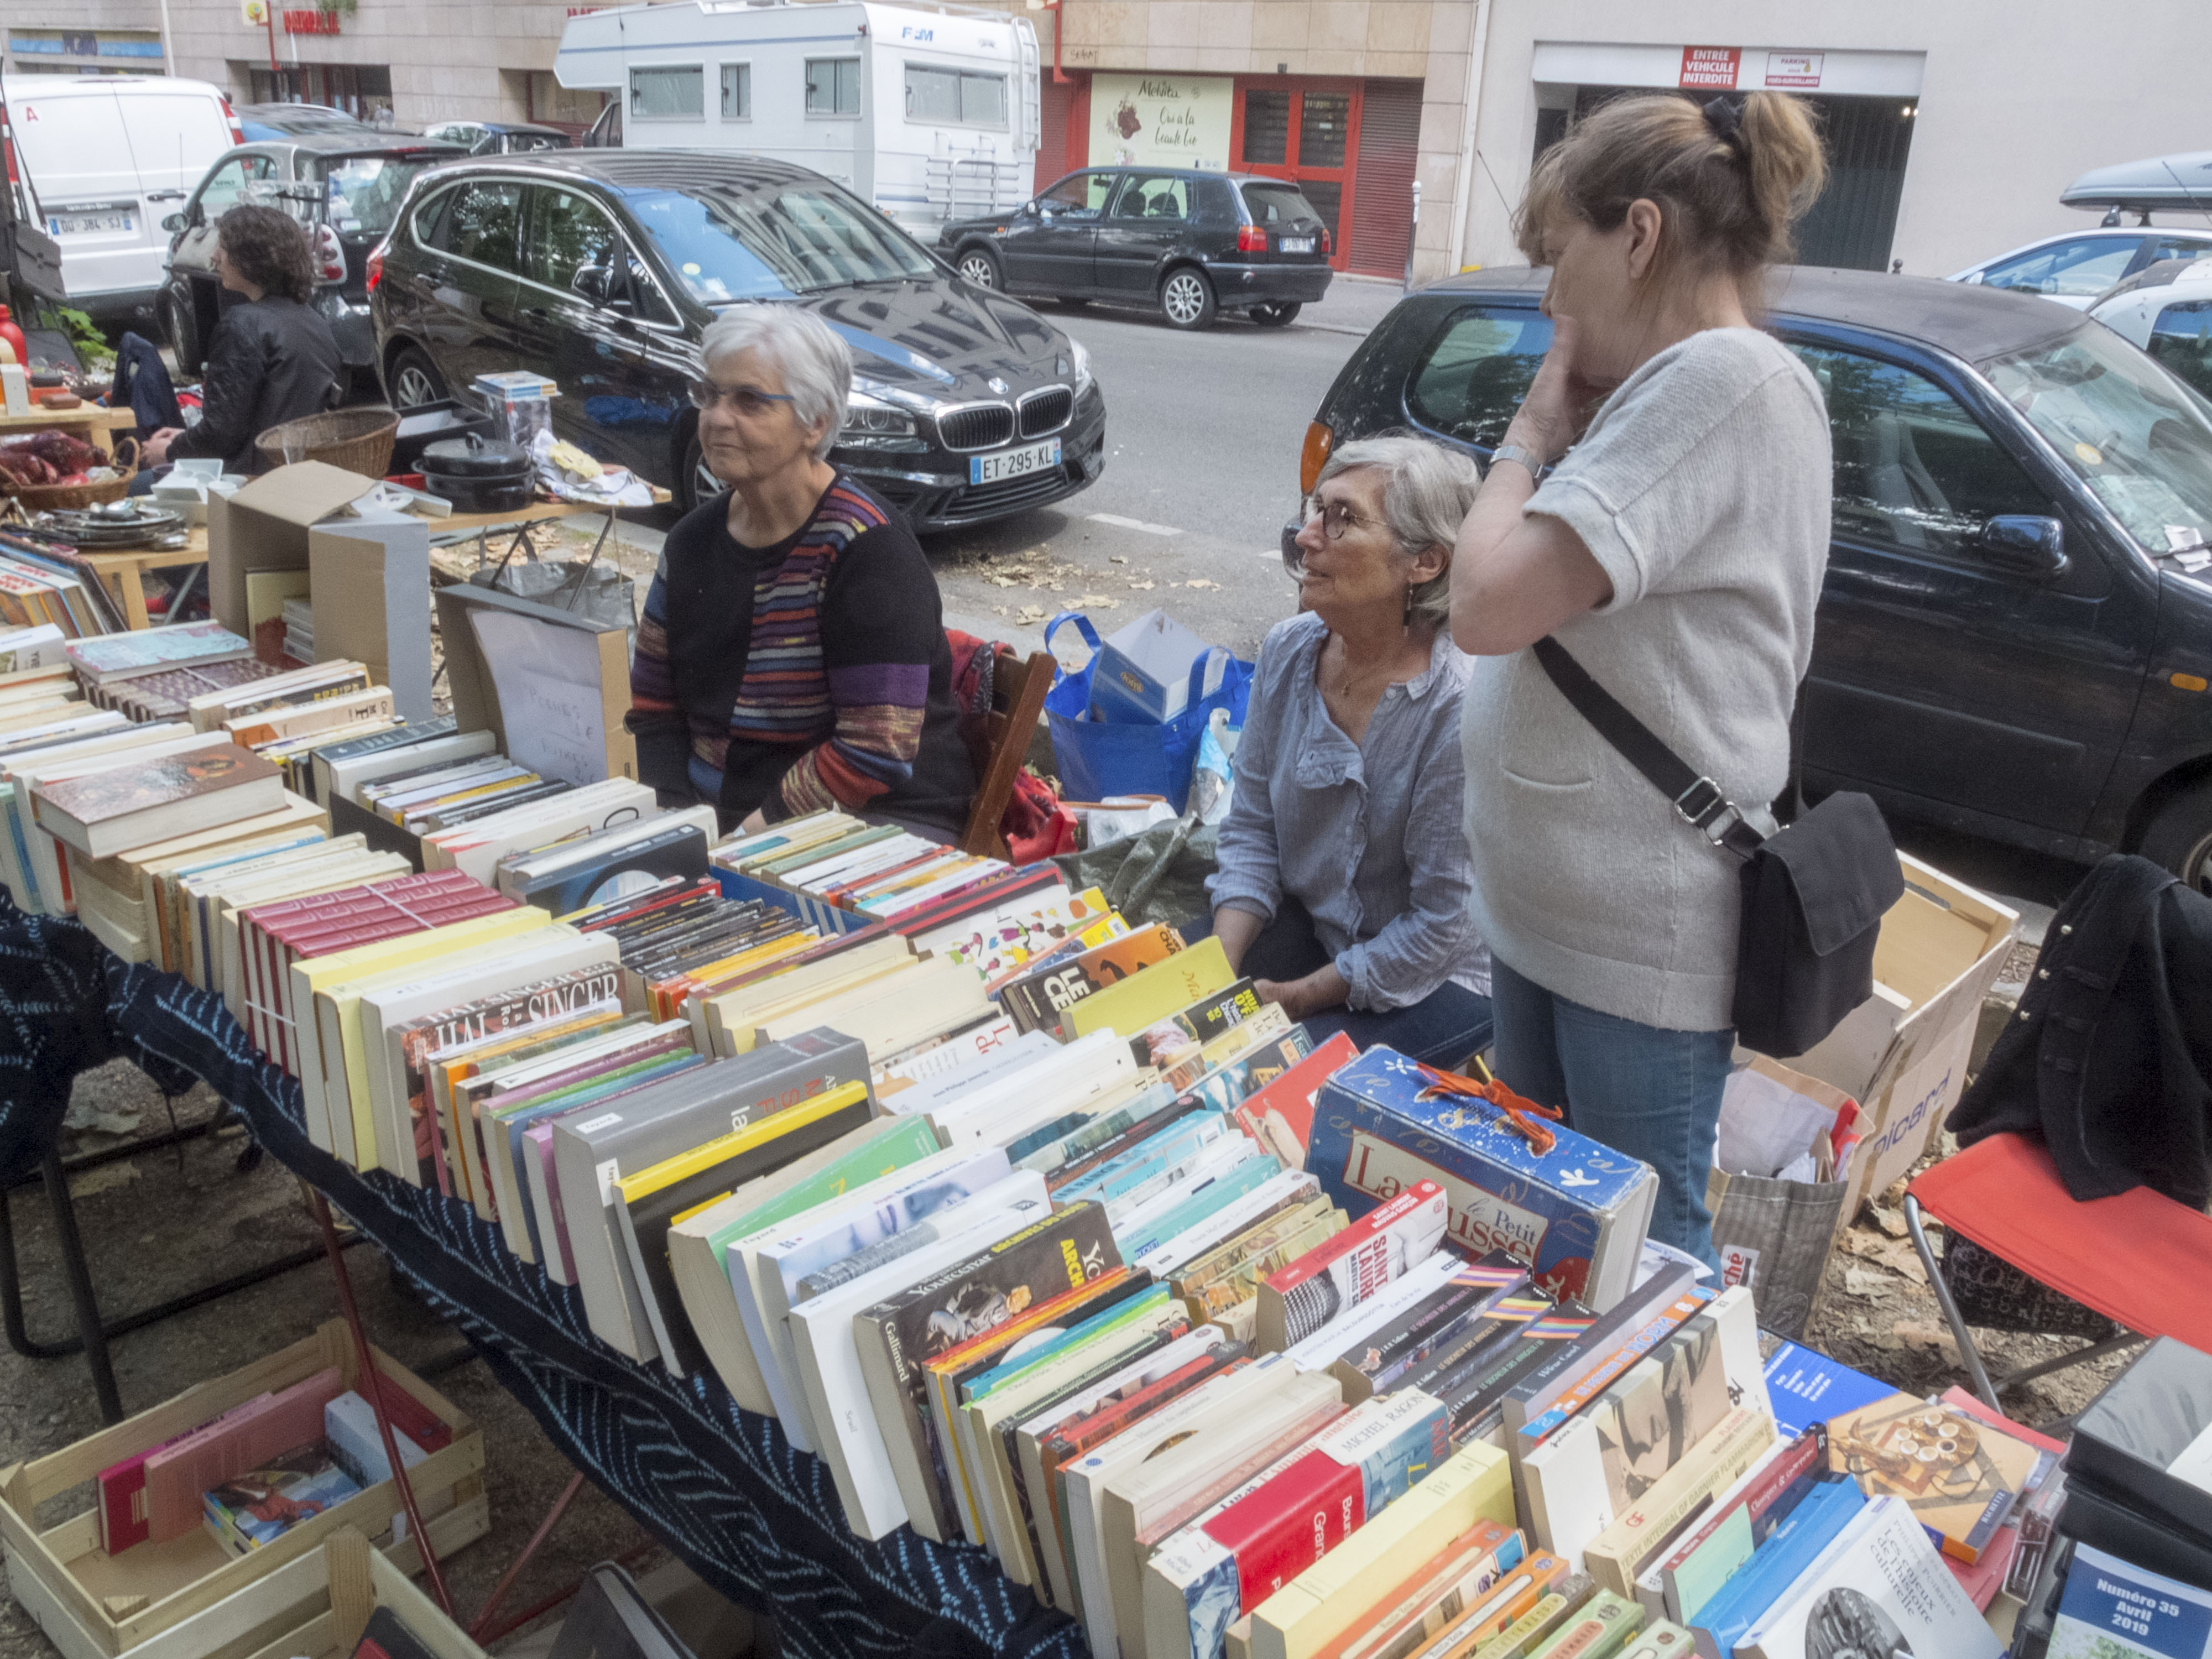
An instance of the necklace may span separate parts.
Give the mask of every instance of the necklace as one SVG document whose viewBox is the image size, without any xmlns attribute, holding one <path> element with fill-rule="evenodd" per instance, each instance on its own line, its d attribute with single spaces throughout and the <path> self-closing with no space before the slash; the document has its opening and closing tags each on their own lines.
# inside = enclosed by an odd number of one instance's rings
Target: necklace
<svg viewBox="0 0 2212 1659">
<path fill-rule="evenodd" d="M 1345 676 L 1334 685 L 1323 684 L 1324 696 L 1340 698 L 1346 697 L 1356 687 L 1361 685 L 1378 672 L 1386 676 L 1390 672 L 1391 665 L 1386 661 L 1378 669 L 1373 668 Z"/>
</svg>

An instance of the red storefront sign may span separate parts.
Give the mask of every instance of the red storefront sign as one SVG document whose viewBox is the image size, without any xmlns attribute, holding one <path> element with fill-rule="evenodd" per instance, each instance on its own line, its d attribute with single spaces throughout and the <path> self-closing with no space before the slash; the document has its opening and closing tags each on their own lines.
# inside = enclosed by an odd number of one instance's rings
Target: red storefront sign
<svg viewBox="0 0 2212 1659">
<path fill-rule="evenodd" d="M 1740 65 L 1741 49 L 1730 47 L 1687 46 L 1683 47 L 1678 86 L 1686 88 L 1733 89 L 1736 86 Z"/>
<path fill-rule="evenodd" d="M 287 9 L 282 13 L 284 31 L 289 34 L 313 34 L 337 35 L 341 33 L 339 17 L 336 12 L 316 9 Z"/>
</svg>

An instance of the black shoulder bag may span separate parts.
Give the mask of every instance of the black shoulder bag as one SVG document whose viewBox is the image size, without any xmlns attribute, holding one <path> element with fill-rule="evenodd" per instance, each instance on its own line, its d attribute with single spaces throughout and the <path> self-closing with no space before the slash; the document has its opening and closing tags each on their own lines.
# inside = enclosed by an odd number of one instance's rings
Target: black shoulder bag
<svg viewBox="0 0 2212 1659">
<path fill-rule="evenodd" d="M 1771 837 L 1758 833 L 1712 779 L 1693 770 L 1588 672 L 1564 647 L 1548 635 L 1534 644 L 1535 655 L 1556 687 L 1611 745 L 1668 799 L 1679 815 L 1719 848 L 1741 860 L 1741 911 L 1733 1018 L 1740 1042 L 1778 1059 L 1800 1055 L 1815 1045 L 1872 993 L 1872 964 L 1881 919 L 1904 892 L 1903 870 L 1880 810 L 1864 793 L 1837 792 Z"/>
</svg>

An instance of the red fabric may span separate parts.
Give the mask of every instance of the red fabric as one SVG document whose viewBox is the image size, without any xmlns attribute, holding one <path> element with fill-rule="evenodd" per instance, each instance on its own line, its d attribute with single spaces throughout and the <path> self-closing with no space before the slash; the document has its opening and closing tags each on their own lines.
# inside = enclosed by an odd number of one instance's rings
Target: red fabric
<svg viewBox="0 0 2212 1659">
<path fill-rule="evenodd" d="M 2016 1134 L 2002 1133 L 1962 1151 L 1916 1179 L 1910 1189 L 1923 1208 L 1943 1224 L 2055 1290 L 2144 1335 L 2170 1335 L 2199 1350 L 2212 1352 L 2212 1300 L 2204 1294 L 2212 1279 L 2212 1219 L 2142 1186 L 2113 1197 L 2077 1202 L 2069 1194 L 2045 1148 Z"/>
<path fill-rule="evenodd" d="M 1012 863 L 1023 866 L 1076 850 L 1076 820 L 1049 784 L 1026 767 L 1018 775 L 998 827 L 1009 847 Z M 989 764 L 989 719 L 997 659 L 1014 656 L 1011 647 L 948 628 L 946 635 L 952 656 L 951 690 L 958 717 L 958 729 L 969 750 L 979 787 Z"/>
</svg>

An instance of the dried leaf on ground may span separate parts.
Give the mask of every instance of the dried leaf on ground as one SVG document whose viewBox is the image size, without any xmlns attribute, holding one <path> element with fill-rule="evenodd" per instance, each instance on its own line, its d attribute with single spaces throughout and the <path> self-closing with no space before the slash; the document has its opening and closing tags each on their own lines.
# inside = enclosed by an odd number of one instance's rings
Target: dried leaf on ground
<svg viewBox="0 0 2212 1659">
<path fill-rule="evenodd" d="M 1894 1327 L 1895 1335 L 1910 1347 L 1941 1350 L 1948 1364 L 1956 1366 L 1964 1363 L 1956 1341 L 1948 1327 L 1940 1322 L 1929 1320 L 1899 1321 Z"/>
<path fill-rule="evenodd" d="M 994 585 L 1000 587 L 1010 587 L 1018 585 L 1013 579 L 1001 575 L 993 575 L 987 579 Z"/>
<path fill-rule="evenodd" d="M 1872 1269 L 1854 1265 L 1845 1270 L 1844 1289 L 1850 1296 L 1870 1298 L 1887 1294 L 1893 1287 L 1887 1276 Z"/>
<path fill-rule="evenodd" d="M 1119 601 L 1104 595 L 1086 593 L 1079 597 L 1077 603 L 1085 607 L 1095 608 L 1115 608 Z"/>
<path fill-rule="evenodd" d="M 1877 1204 L 1870 1207 L 1873 1218 L 1881 1230 L 1892 1238 L 1903 1239 L 1907 1237 L 1908 1229 L 1902 1211 Z"/>
<path fill-rule="evenodd" d="M 1198 589 L 1218 589 L 1222 584 L 1211 580 L 1200 578 L 1187 580 L 1182 585 L 1187 588 Z"/>
<path fill-rule="evenodd" d="M 1109 562 L 1126 564 L 1129 562 L 1128 556 L 1119 555 L 1109 556 Z"/>
<path fill-rule="evenodd" d="M 1154 580 L 1148 580 L 1141 581 L 1131 581 L 1128 585 L 1133 590 L 1146 591 L 1152 590 L 1157 585 Z"/>
</svg>

